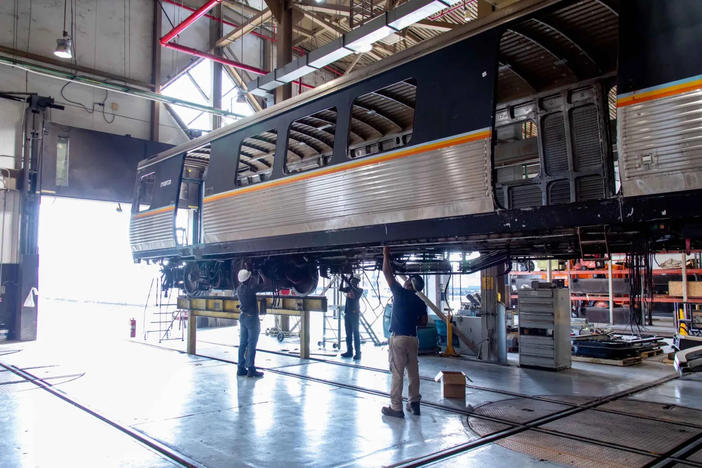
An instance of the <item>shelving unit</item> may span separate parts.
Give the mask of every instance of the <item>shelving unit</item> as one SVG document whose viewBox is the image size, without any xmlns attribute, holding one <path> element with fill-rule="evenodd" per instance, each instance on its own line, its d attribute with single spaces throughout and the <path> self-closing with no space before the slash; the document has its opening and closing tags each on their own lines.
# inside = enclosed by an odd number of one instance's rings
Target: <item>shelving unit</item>
<svg viewBox="0 0 702 468">
<path fill-rule="evenodd" d="M 609 324 L 614 325 L 614 313 L 615 305 L 627 305 L 631 302 L 629 295 L 618 295 L 613 292 L 612 282 L 616 278 L 626 278 L 630 273 L 630 269 L 614 269 L 613 265 L 618 259 L 611 259 L 606 261 L 608 268 L 604 269 L 580 270 L 573 269 L 569 260 L 567 270 L 551 270 L 553 260 L 547 262 L 547 269 L 543 271 L 511 271 L 509 281 L 512 285 L 511 276 L 529 275 L 541 281 L 551 281 L 555 279 L 566 279 L 566 285 L 570 286 L 576 278 L 590 278 L 596 275 L 603 276 L 608 280 L 608 293 L 571 293 L 570 298 L 571 302 L 586 301 L 606 301 L 609 306 Z M 669 303 L 676 304 L 673 315 L 675 322 L 675 328 L 678 329 L 681 309 L 685 319 L 692 320 L 694 313 L 701 313 L 702 297 L 688 297 L 688 284 L 691 276 L 698 275 L 702 276 L 702 268 L 687 268 L 686 263 L 689 258 L 685 253 L 677 252 L 664 252 L 660 254 L 680 255 L 681 268 L 653 268 L 651 273 L 655 276 L 679 276 L 682 283 L 682 296 L 672 296 L 668 294 L 654 294 L 652 298 L 643 298 L 642 300 L 648 303 Z M 510 298 L 514 300 L 519 297 L 513 290 Z M 699 260 L 699 251 L 693 253 Z M 622 254 L 620 260 L 625 260 Z"/>
</svg>

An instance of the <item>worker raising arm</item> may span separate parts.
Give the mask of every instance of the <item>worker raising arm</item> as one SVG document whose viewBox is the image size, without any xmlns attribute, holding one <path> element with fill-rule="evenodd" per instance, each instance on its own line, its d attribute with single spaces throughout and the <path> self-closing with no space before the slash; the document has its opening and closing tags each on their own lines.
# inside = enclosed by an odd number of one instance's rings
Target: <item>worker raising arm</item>
<svg viewBox="0 0 702 468">
<path fill-rule="evenodd" d="M 404 417 L 402 406 L 402 392 L 405 367 L 409 378 L 407 410 L 416 415 L 420 415 L 420 402 L 421 396 L 419 392 L 418 353 L 417 327 L 426 325 L 428 316 L 426 304 L 415 294 L 423 289 L 424 282 L 420 275 L 411 275 L 401 287 L 395 279 L 391 264 L 389 247 L 383 247 L 383 273 L 393 296 L 393 304 L 390 329 L 391 335 L 389 339 L 389 361 L 392 374 L 391 387 L 391 406 L 382 408 L 383 415 L 398 417 Z"/>
</svg>

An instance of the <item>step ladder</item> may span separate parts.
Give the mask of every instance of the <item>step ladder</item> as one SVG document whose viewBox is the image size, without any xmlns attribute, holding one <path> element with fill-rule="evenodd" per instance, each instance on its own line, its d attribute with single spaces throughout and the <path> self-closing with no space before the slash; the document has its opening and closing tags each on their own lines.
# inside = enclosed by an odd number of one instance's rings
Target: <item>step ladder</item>
<svg viewBox="0 0 702 468">
<path fill-rule="evenodd" d="M 600 230 L 589 230 L 579 227 L 577 229 L 578 242 L 582 261 L 583 260 L 603 260 L 607 261 L 611 259 L 611 255 L 608 243 L 606 227 L 604 227 Z"/>
<path fill-rule="evenodd" d="M 143 320 L 144 340 L 146 341 L 151 334 L 156 334 L 158 338 L 159 343 L 169 340 L 185 340 L 185 326 L 187 321 L 187 317 L 182 311 L 177 309 L 177 303 L 168 301 L 164 303 L 164 299 L 168 299 L 167 294 L 162 287 L 161 279 L 157 277 L 152 280 L 148 295 L 144 307 Z M 154 299 L 154 303 L 151 311 L 149 313 L 149 303 L 153 294 Z"/>
<path fill-rule="evenodd" d="M 359 314 L 360 323 L 363 327 L 368 338 L 367 340 L 363 340 L 363 336 L 361 341 L 368 341 L 368 339 L 373 342 L 375 346 L 380 346 L 386 343 L 380 341 L 372 326 L 374 322 L 369 322 L 366 317 L 364 313 Z"/>
</svg>

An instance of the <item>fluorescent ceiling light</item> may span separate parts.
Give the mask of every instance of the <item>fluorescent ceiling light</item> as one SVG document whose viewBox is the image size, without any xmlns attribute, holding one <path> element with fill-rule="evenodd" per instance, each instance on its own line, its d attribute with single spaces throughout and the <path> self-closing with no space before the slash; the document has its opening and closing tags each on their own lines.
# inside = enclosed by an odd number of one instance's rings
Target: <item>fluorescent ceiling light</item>
<svg viewBox="0 0 702 468">
<path fill-rule="evenodd" d="M 327 65 L 343 58 L 353 53 L 353 51 L 342 47 L 318 59 L 309 62 L 309 66 L 316 68 L 322 68 Z"/>
<path fill-rule="evenodd" d="M 288 83 L 307 74 L 314 72 L 316 69 L 307 65 L 307 56 L 306 55 L 296 59 L 284 66 L 275 70 L 275 80 Z"/>
<path fill-rule="evenodd" d="M 275 79 L 275 72 L 270 72 L 264 76 L 258 77 L 258 88 L 268 91 L 270 91 L 280 86 L 284 83 Z"/>
<path fill-rule="evenodd" d="M 343 38 L 339 38 L 321 47 L 310 52 L 307 57 L 307 65 L 318 69 L 343 58 L 353 53 L 353 51 L 348 49 L 343 46 Z"/>
<path fill-rule="evenodd" d="M 387 26 L 382 26 L 382 27 L 363 36 L 344 46 L 356 52 L 366 52 L 370 51 L 369 47 L 374 43 L 387 37 L 394 34 L 395 30 Z"/>
<path fill-rule="evenodd" d="M 440 11 L 447 8 L 447 4 L 437 0 L 430 1 L 426 0 L 410 1 L 391 11 L 388 15 L 388 25 L 394 29 L 399 31 Z"/>
<path fill-rule="evenodd" d="M 389 36 L 394 34 L 395 30 L 386 25 L 387 14 L 382 14 L 356 29 L 349 32 L 344 35 L 344 46 L 356 52 L 368 51 L 368 46 Z"/>
<path fill-rule="evenodd" d="M 53 54 L 61 58 L 68 59 L 72 58 L 72 41 L 67 31 L 63 31 L 63 37 L 56 40 L 57 46 Z"/>
<path fill-rule="evenodd" d="M 372 44 L 361 44 L 363 45 L 358 46 L 355 51 L 356 54 L 367 53 L 371 51 L 373 47 L 372 48 Z"/>
</svg>

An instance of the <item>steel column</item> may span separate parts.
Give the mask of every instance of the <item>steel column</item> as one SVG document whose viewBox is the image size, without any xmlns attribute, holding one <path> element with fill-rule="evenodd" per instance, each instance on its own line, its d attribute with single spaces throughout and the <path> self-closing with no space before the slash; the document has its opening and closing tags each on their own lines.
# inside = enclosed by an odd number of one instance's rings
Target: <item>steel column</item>
<svg viewBox="0 0 702 468">
<path fill-rule="evenodd" d="M 276 51 L 276 67 L 279 68 L 292 61 L 292 35 L 293 31 L 292 8 L 288 0 L 279 0 L 281 4 L 281 16 L 278 25 Z M 289 83 L 279 87 L 275 91 L 275 102 L 279 103 L 292 97 L 292 85 Z"/>
<path fill-rule="evenodd" d="M 160 84 L 161 78 L 160 74 L 161 64 L 161 49 L 159 41 L 162 27 L 162 15 L 158 2 L 154 2 L 153 11 L 153 30 L 152 53 L 152 73 L 153 91 L 160 94 Z M 159 141 L 160 117 L 160 104 L 155 101 L 151 101 L 151 124 L 150 139 L 153 141 Z"/>
</svg>

